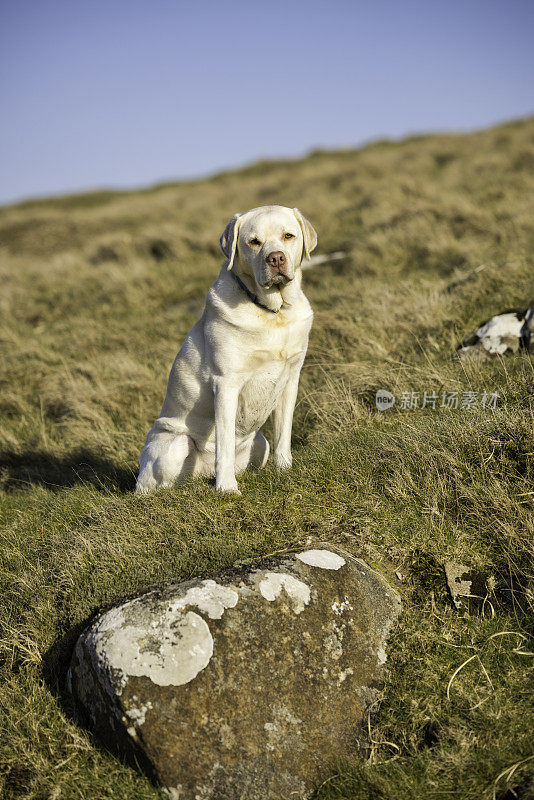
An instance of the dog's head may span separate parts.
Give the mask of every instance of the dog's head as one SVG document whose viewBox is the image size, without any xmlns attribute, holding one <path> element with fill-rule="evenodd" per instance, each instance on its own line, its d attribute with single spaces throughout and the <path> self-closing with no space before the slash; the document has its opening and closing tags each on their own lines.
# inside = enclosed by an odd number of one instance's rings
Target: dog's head
<svg viewBox="0 0 534 800">
<path fill-rule="evenodd" d="M 291 208 L 280 206 L 263 206 L 234 216 L 228 223 L 220 239 L 221 250 L 228 259 L 228 270 L 235 266 L 237 271 L 251 276 L 259 286 L 265 289 L 276 287 L 281 288 L 294 279 L 295 270 L 299 268 L 303 257 L 309 258 L 317 243 L 317 235 L 313 227 L 297 208 Z"/>
</svg>

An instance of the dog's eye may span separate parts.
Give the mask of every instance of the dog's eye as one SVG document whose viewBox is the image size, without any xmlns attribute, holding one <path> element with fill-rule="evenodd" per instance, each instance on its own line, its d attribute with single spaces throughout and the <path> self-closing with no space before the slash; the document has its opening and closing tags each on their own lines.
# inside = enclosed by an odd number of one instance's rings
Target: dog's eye
<svg viewBox="0 0 534 800">
<path fill-rule="evenodd" d="M 286 232 L 283 237 L 283 238 L 287 240 L 295 238 L 295 235 L 289 232 Z"/>
<path fill-rule="evenodd" d="M 249 245 L 256 246 L 261 246 L 261 241 L 256 237 L 254 237 L 249 240 Z"/>
</svg>

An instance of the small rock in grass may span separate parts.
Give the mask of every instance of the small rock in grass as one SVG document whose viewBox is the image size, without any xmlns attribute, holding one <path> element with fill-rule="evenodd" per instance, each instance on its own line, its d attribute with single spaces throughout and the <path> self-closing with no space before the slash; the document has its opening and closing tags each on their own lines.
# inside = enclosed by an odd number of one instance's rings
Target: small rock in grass
<svg viewBox="0 0 534 800">
<path fill-rule="evenodd" d="M 112 608 L 95 619 L 77 641 L 69 673 L 70 688 L 87 711 L 100 738 L 127 754 L 139 755 L 150 764 L 170 797 L 188 800 L 283 800 L 308 798 L 315 787 L 342 758 L 354 756 L 364 739 L 364 712 L 375 701 L 385 676 L 386 638 L 401 609 L 398 596 L 375 571 L 335 546 L 321 545 L 313 549 L 261 559 L 217 574 L 211 578 L 166 586 Z"/>
<path fill-rule="evenodd" d="M 493 317 L 464 339 L 456 351 L 455 356 L 460 359 L 479 360 L 487 360 L 497 356 L 516 352 L 521 349 L 530 350 L 532 329 L 534 320 L 534 299 L 526 309 L 507 311 Z"/>
<path fill-rule="evenodd" d="M 494 581 L 489 574 L 457 562 L 447 562 L 444 567 L 448 586 L 453 603 L 458 610 L 481 611 L 493 589 Z"/>
</svg>

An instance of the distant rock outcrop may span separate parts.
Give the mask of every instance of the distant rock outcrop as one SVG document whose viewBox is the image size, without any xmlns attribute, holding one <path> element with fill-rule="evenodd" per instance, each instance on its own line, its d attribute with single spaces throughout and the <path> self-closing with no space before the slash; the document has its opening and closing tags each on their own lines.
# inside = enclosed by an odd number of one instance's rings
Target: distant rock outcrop
<svg viewBox="0 0 534 800">
<path fill-rule="evenodd" d="M 534 298 L 525 309 L 515 309 L 503 312 L 480 325 L 478 329 L 464 339 L 456 351 L 455 356 L 462 359 L 486 360 L 496 356 L 516 352 L 521 349 L 531 350 L 531 339 L 534 317 Z"/>
<path fill-rule="evenodd" d="M 344 251 L 336 251 L 329 254 L 320 254 L 312 255 L 307 261 L 303 260 L 300 267 L 304 270 L 316 267 L 324 264 L 328 264 L 345 260 L 348 256 L 348 253 Z"/>
<path fill-rule="evenodd" d="M 377 696 L 385 674 L 385 640 L 400 610 L 399 597 L 369 566 L 329 544 L 314 549 L 265 558 L 222 572 L 208 580 L 195 580 L 154 590 L 105 612 L 93 621 L 77 642 L 69 674 L 70 688 L 86 709 L 99 736 L 124 752 L 138 754 L 150 763 L 170 797 L 191 800 L 289 800 L 309 797 L 314 787 L 341 758 L 354 756 L 364 736 L 363 714 Z"/>
</svg>

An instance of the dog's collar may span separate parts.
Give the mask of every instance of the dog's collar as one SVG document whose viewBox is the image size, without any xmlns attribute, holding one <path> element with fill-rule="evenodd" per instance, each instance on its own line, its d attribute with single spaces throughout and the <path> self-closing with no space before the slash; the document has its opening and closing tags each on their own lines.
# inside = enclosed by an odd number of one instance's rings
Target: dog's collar
<svg viewBox="0 0 534 800">
<path fill-rule="evenodd" d="M 233 270 L 229 270 L 231 274 L 237 283 L 240 287 L 254 304 L 267 311 L 274 314 L 278 313 L 279 309 L 274 309 L 270 308 L 259 301 L 256 295 L 251 292 L 246 285 Z"/>
</svg>

